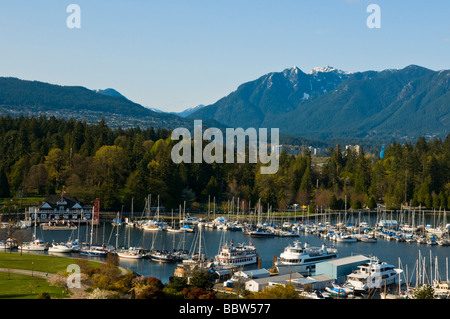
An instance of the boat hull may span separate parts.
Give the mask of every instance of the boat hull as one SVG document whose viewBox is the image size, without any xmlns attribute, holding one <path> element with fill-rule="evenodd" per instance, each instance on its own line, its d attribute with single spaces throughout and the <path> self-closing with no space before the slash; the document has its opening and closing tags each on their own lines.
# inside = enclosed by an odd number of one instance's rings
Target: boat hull
<svg viewBox="0 0 450 319">
<path fill-rule="evenodd" d="M 117 254 L 120 258 L 133 259 L 142 259 L 143 257 L 143 255 L 141 254 L 135 255 L 133 254 L 119 253 Z"/>
<path fill-rule="evenodd" d="M 272 233 L 263 233 L 251 232 L 250 235 L 250 237 L 255 238 L 272 238 L 276 235 Z"/>
<path fill-rule="evenodd" d="M 159 262 L 169 263 L 174 262 L 177 260 L 171 256 L 167 256 L 153 255 L 149 255 L 149 258 L 154 261 Z"/>
<path fill-rule="evenodd" d="M 50 252 L 59 253 L 71 253 L 73 249 L 69 247 L 49 247 L 48 251 Z"/>
</svg>

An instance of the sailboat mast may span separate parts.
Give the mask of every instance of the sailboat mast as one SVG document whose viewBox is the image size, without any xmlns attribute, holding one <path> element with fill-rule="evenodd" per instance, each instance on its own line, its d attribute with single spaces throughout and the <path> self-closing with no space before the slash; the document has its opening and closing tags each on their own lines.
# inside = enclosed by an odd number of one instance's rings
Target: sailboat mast
<svg viewBox="0 0 450 319">
<path fill-rule="evenodd" d="M 90 242 L 90 248 L 92 245 L 93 238 L 93 234 L 94 218 L 94 206 L 92 209 L 92 216 L 91 221 L 92 219 L 91 226 Z"/>
</svg>

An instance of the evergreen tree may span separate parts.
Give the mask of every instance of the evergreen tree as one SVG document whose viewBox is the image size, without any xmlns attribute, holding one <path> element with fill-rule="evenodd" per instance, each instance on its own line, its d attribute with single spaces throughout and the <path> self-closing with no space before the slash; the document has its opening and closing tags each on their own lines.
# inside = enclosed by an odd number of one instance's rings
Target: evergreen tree
<svg viewBox="0 0 450 319">
<path fill-rule="evenodd" d="M 10 189 L 7 177 L 5 172 L 3 168 L 0 168 L 0 198 L 6 198 L 10 197 Z"/>
</svg>

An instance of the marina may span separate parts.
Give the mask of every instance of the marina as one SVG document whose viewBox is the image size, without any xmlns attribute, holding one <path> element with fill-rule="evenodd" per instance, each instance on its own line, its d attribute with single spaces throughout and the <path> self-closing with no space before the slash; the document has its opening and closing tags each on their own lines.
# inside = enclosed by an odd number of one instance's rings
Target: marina
<svg viewBox="0 0 450 319">
<path fill-rule="evenodd" d="M 353 292 L 359 292 L 385 284 L 389 285 L 441 282 L 448 282 L 448 265 L 449 247 L 445 244 L 448 234 L 445 229 L 439 236 L 426 231 L 427 226 L 407 229 L 402 223 L 393 228 L 393 222 L 380 226 L 379 213 L 345 213 L 347 219 L 343 224 L 340 214 L 311 216 L 301 219 L 280 222 L 276 220 L 269 224 L 261 225 L 254 225 L 245 221 L 233 222 L 235 227 L 223 227 L 228 223 L 228 219 L 224 217 L 209 220 L 189 218 L 191 231 L 173 232 L 169 230 L 170 219 L 166 223 L 162 217 L 158 223 L 134 221 L 131 225 L 105 222 L 92 226 L 87 223 L 71 230 L 49 230 L 39 227 L 31 227 L 21 230 L 29 233 L 30 237 L 37 239 L 36 245 L 47 249 L 23 249 L 23 253 L 54 254 L 62 254 L 84 258 L 104 259 L 108 252 L 118 253 L 120 265 L 131 270 L 140 275 L 157 277 L 166 283 L 175 275 L 183 276 L 184 271 L 200 261 L 207 267 L 216 270 L 219 275 L 227 269 L 235 271 L 265 269 L 270 270 L 271 275 L 283 275 L 297 273 L 307 277 L 322 274 L 317 271 L 318 263 L 343 258 L 363 255 L 369 259 L 359 262 L 357 269 L 339 277 L 333 278 L 334 282 L 352 284 Z M 379 272 L 388 271 L 381 269 L 389 264 L 388 277 L 398 274 L 394 279 L 370 285 L 369 268 L 377 268 Z M 421 215 L 421 222 L 428 226 L 433 225 L 433 214 Z M 342 286 L 328 286 L 328 294 L 334 294 L 337 290 L 340 297 Z M 251 236 L 253 231 L 262 231 L 271 232 L 271 236 Z M 159 231 L 151 231 L 138 225 L 151 224 Z M 9 239 L 2 247 L 6 251 L 13 243 Z M 286 232 L 294 236 L 282 235 Z M 351 240 L 339 240 L 346 237 Z M 73 248 L 69 242 L 75 242 Z M 433 242 L 429 238 L 436 238 Z"/>
</svg>

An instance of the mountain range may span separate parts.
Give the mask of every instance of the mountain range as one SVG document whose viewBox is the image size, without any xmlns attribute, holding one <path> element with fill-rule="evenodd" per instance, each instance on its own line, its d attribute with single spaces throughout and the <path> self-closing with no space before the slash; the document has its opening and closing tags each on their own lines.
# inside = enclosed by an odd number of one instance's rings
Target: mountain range
<svg viewBox="0 0 450 319">
<path fill-rule="evenodd" d="M 8 77 L 0 77 L 0 115 L 23 116 L 43 115 L 84 120 L 89 123 L 96 123 L 103 117 L 109 126 L 126 128 L 135 126 L 173 129 L 177 127 L 193 127 L 193 119 L 202 119 L 204 125 L 222 128 L 231 127 L 279 128 L 282 135 L 319 140 L 345 139 L 350 140 L 412 140 L 419 136 L 444 137 L 450 132 L 450 70 L 434 71 L 414 64 L 402 69 L 392 69 L 381 71 L 347 72 L 331 67 L 315 68 L 306 73 L 297 67 L 288 68 L 280 72 L 273 72 L 242 84 L 234 91 L 210 105 L 201 105 L 176 113 L 169 113 L 153 108 L 145 107 L 131 101 L 114 89 L 92 90 L 79 86 L 62 86 L 36 81 L 29 81 Z"/>
<path fill-rule="evenodd" d="M 349 73 L 330 67 L 316 68 L 306 73 L 295 67 L 279 72 L 269 73 L 255 80 L 240 85 L 234 92 L 190 115 L 194 119 L 215 119 L 227 126 L 240 127 L 280 127 L 280 133 L 319 139 L 350 138 L 366 139 L 371 138 L 394 139 L 413 139 L 419 136 L 442 137 L 449 133 L 450 123 L 450 70 L 434 71 L 415 65 L 411 65 L 402 69 Z"/>
<path fill-rule="evenodd" d="M 132 102 L 114 89 L 92 90 L 79 86 L 63 86 L 36 81 L 30 81 L 9 77 L 0 77 L 0 115 L 21 116 L 54 116 L 60 118 L 82 120 L 90 124 L 96 123 L 103 118 L 109 127 L 118 127 L 125 128 L 137 126 L 172 129 L 179 127 L 193 127 L 193 121 L 176 115 L 163 112 L 156 112 L 139 104 Z M 204 124 L 221 125 L 213 121 L 208 121 Z"/>
</svg>

